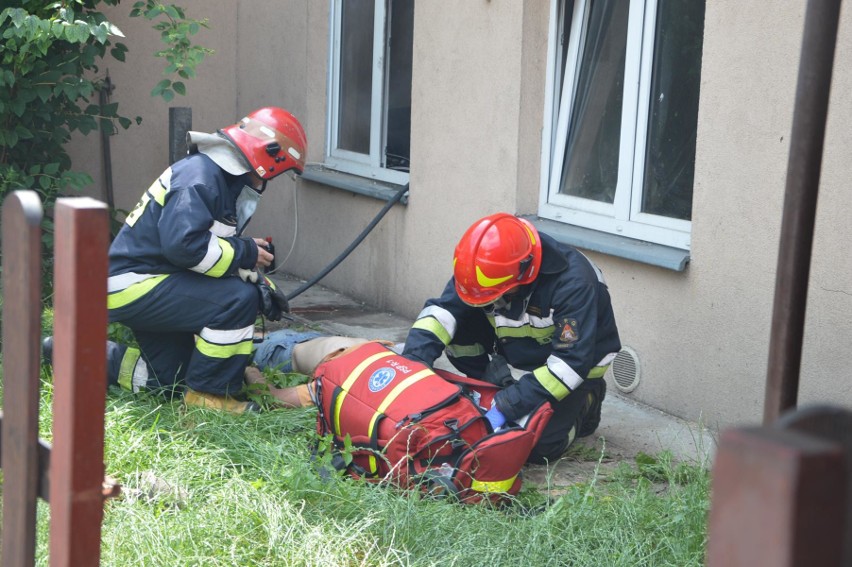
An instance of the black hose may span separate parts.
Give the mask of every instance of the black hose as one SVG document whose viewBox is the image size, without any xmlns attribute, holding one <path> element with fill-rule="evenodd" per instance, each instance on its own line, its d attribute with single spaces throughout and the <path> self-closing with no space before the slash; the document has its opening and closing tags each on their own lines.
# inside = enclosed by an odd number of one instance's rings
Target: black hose
<svg viewBox="0 0 852 567">
<path fill-rule="evenodd" d="M 400 201 L 404 195 L 408 192 L 409 185 L 407 182 L 384 206 L 365 229 L 358 236 L 340 255 L 318 274 L 291 293 L 287 295 L 287 300 L 290 301 L 317 283 L 349 255 L 364 239 L 373 229 L 394 204 Z"/>
</svg>

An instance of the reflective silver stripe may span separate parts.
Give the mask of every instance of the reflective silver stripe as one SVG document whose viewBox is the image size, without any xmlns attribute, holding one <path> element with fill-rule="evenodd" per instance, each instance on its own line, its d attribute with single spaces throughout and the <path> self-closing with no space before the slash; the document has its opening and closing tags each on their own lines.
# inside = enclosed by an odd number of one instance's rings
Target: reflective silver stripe
<svg viewBox="0 0 852 567">
<path fill-rule="evenodd" d="M 136 363 L 132 376 L 132 392 L 136 393 L 140 391 L 140 389 L 147 387 L 149 374 L 147 365 L 142 357 L 140 356 Z"/>
<path fill-rule="evenodd" d="M 209 343 L 222 345 L 235 344 L 248 339 L 252 338 L 254 330 L 254 324 L 240 329 L 230 330 L 216 330 L 208 328 L 203 328 L 199 334 L 201 338 Z"/>
<path fill-rule="evenodd" d="M 584 254 L 578 250 L 583 257 L 587 260 L 595 272 L 599 282 L 606 284 L 603 273 L 597 265 L 590 259 Z"/>
<path fill-rule="evenodd" d="M 455 336 L 457 322 L 451 313 L 445 309 L 434 305 L 424 307 L 416 319 L 421 319 L 427 317 L 432 317 L 437 320 L 450 336 L 451 337 Z"/>
<path fill-rule="evenodd" d="M 606 355 L 596 364 L 597 367 L 606 366 L 610 364 L 614 359 L 616 357 L 617 353 L 613 352 Z"/>
<path fill-rule="evenodd" d="M 216 263 L 221 258 L 222 250 L 220 246 L 218 237 L 211 233 L 206 254 L 200 263 L 190 269 L 193 271 L 203 274 L 207 273 Z"/>
<path fill-rule="evenodd" d="M 528 325 L 534 328 L 545 328 L 554 326 L 552 315 L 554 314 L 552 309 L 549 317 L 543 318 L 529 315 L 528 313 L 524 313 L 520 320 L 513 319 L 500 315 L 495 315 L 494 318 L 495 327 L 519 328 Z"/>
<path fill-rule="evenodd" d="M 564 360 L 551 354 L 546 361 L 546 365 L 549 371 L 566 386 L 572 391 L 578 387 L 583 382 L 583 378 L 578 375 Z"/>
<path fill-rule="evenodd" d="M 236 226 L 232 225 L 228 225 L 219 221 L 214 221 L 209 231 L 216 236 L 224 238 L 234 236 L 236 233 Z"/>
<path fill-rule="evenodd" d="M 136 283 L 155 277 L 162 275 L 163 274 L 146 274 L 131 272 L 108 277 L 108 293 L 112 293 L 123 290 Z"/>
</svg>

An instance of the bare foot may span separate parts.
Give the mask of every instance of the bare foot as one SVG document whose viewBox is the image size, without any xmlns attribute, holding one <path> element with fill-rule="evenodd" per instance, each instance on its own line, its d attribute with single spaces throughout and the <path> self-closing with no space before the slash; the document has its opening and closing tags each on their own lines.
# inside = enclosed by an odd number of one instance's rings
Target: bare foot
<svg viewBox="0 0 852 567">
<path fill-rule="evenodd" d="M 258 367 L 250 366 L 245 369 L 244 378 L 246 383 L 251 385 L 258 384 L 268 384 L 265 376 Z"/>
<path fill-rule="evenodd" d="M 251 385 L 266 385 L 268 392 L 275 400 L 277 406 L 287 408 L 306 407 L 314 404 L 309 403 L 310 398 L 307 394 L 307 385 L 279 388 L 268 382 L 265 375 L 256 367 L 251 366 L 246 368 L 244 375 L 246 384 Z"/>
</svg>

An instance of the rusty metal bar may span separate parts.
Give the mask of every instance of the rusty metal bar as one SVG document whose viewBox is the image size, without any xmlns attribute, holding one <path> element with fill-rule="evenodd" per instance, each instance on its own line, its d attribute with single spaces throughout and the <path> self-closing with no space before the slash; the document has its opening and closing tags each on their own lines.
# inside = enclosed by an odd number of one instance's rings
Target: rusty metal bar
<svg viewBox="0 0 852 567">
<path fill-rule="evenodd" d="M 713 496 L 709 519 L 707 567 L 838 567 L 842 565 L 845 497 L 847 478 L 846 459 L 843 448 L 839 444 L 795 431 L 764 427 L 726 430 L 721 436 L 713 469 Z"/>
<path fill-rule="evenodd" d="M 805 434 L 838 444 L 845 451 L 846 459 L 846 495 L 844 508 L 842 546 L 842 565 L 852 565 L 852 413 L 849 409 L 825 405 L 813 405 L 795 410 L 784 414 L 775 422 L 774 427 L 792 429 Z M 837 498 L 842 499 L 838 493 Z"/>
<path fill-rule="evenodd" d="M 36 534 L 36 505 L 38 485 L 38 429 L 41 311 L 41 231 L 42 209 L 40 199 L 34 191 L 16 191 L 7 196 L 3 203 L 2 220 L 3 264 L 2 276 L 3 290 L 3 328 L 2 332 L 4 407 L 11 410 L 6 412 L 2 436 L 3 490 L 2 547 L 0 560 L 4 566 L 34 566 Z"/>
<path fill-rule="evenodd" d="M 108 210 L 105 204 L 89 198 L 64 198 L 57 201 L 55 213 L 55 309 L 53 362 L 54 370 L 54 434 L 51 461 L 51 484 L 50 565 L 63 567 L 99 565 L 103 498 L 104 465 L 103 456 L 106 379 L 105 341 L 107 324 L 106 297 L 108 230 Z"/>
<path fill-rule="evenodd" d="M 771 424 L 784 410 L 796 407 L 810 265 L 827 112 L 841 0 L 809 0 L 806 12 L 790 147 L 777 271 L 764 407 L 764 424 Z"/>
<path fill-rule="evenodd" d="M 37 477 L 37 493 L 38 497 L 49 502 L 49 473 L 51 445 L 42 439 L 38 439 L 38 445 L 37 449 L 38 455 L 38 461 L 36 477 Z M 2 469 L 2 440 L 3 418 L 3 412 L 0 410 L 0 469 Z"/>
</svg>

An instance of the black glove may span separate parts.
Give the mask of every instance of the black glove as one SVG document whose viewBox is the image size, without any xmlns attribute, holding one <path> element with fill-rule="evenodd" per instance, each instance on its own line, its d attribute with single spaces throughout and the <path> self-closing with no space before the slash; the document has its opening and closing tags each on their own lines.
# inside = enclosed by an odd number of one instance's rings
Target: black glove
<svg viewBox="0 0 852 567">
<path fill-rule="evenodd" d="M 270 321 L 279 321 L 284 313 L 289 313 L 290 309 L 287 299 L 283 292 L 266 276 L 261 276 L 256 283 L 260 294 L 260 312 Z"/>
<path fill-rule="evenodd" d="M 498 354 L 493 354 L 486 368 L 483 376 L 483 380 L 502 388 L 506 387 L 514 382 L 509 365 L 505 358 Z"/>
</svg>

